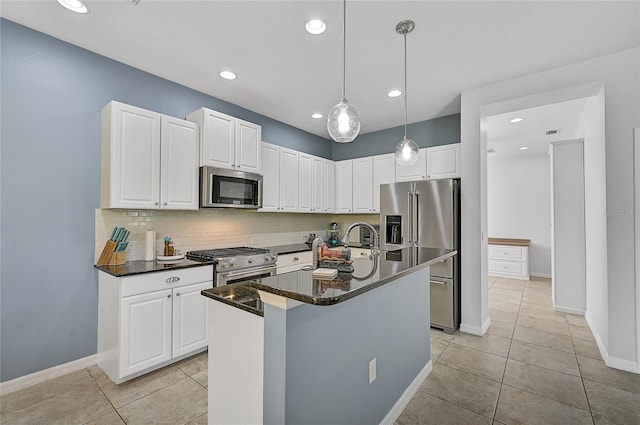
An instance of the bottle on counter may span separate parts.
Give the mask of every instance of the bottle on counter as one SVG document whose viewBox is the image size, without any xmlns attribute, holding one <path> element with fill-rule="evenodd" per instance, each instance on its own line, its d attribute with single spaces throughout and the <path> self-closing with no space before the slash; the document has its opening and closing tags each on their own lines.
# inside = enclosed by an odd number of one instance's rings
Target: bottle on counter
<svg viewBox="0 0 640 425">
<path fill-rule="evenodd" d="M 173 249 L 173 247 L 171 245 L 171 238 L 168 236 L 167 235 L 164 239 L 164 248 L 163 255 L 166 256 L 170 256 L 174 254 L 170 254 L 170 247 L 172 251 Z"/>
</svg>

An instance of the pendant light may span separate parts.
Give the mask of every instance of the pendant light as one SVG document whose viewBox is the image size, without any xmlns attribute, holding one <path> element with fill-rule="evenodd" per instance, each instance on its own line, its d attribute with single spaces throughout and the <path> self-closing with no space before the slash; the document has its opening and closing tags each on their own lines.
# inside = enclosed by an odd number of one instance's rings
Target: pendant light
<svg viewBox="0 0 640 425">
<path fill-rule="evenodd" d="M 359 133 L 360 129 L 360 119 L 358 111 L 353 105 L 349 104 L 345 96 L 346 74 L 346 0 L 343 0 L 343 74 L 342 97 L 341 101 L 331 109 L 328 115 L 327 125 L 327 129 L 332 139 L 339 143 L 347 143 L 353 141 Z"/>
<path fill-rule="evenodd" d="M 402 166 L 410 166 L 416 164 L 418 157 L 418 147 L 416 143 L 407 136 L 407 108 L 407 59 L 406 36 L 408 33 L 412 32 L 415 26 L 414 22 L 410 20 L 404 20 L 397 24 L 396 28 L 396 32 L 404 36 L 404 110 L 405 114 L 404 137 L 397 145 L 395 151 L 395 155 L 397 163 Z"/>
</svg>

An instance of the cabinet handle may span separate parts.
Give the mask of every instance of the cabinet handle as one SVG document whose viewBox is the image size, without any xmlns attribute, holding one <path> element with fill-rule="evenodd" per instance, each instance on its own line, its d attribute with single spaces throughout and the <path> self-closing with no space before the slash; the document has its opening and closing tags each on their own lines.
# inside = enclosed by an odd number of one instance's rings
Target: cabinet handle
<svg viewBox="0 0 640 425">
<path fill-rule="evenodd" d="M 180 293 L 178 293 L 177 292 L 176 297 L 180 296 Z"/>
<path fill-rule="evenodd" d="M 299 258 L 297 257 L 295 257 L 291 260 L 294 261 L 299 261 Z"/>
<path fill-rule="evenodd" d="M 171 298 L 171 294 L 170 294 L 166 296 L 168 297 L 166 298 Z"/>
<path fill-rule="evenodd" d="M 164 206 L 168 205 L 168 202 L 164 202 L 163 205 L 166 205 Z"/>
<path fill-rule="evenodd" d="M 156 202 L 153 204 L 158 205 L 159 205 L 159 202 Z"/>
<path fill-rule="evenodd" d="M 174 283 L 180 281 L 180 278 L 177 276 L 173 276 L 166 279 L 166 283 Z"/>
</svg>

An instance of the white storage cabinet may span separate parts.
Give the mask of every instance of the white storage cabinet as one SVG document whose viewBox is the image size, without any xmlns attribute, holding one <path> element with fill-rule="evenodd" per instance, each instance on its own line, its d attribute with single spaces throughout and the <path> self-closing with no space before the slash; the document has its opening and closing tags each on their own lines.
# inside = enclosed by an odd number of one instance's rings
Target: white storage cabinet
<svg viewBox="0 0 640 425">
<path fill-rule="evenodd" d="M 402 166 L 396 163 L 395 166 L 396 181 L 399 182 L 405 181 L 409 181 L 426 180 L 427 176 L 427 160 L 426 149 L 422 148 L 423 149 L 419 149 L 419 154 L 417 160 L 415 164 L 411 166 Z"/>
<path fill-rule="evenodd" d="M 352 213 L 353 205 L 353 160 L 335 161 L 335 204 L 336 202 L 335 213 L 341 214 L 348 213 Z"/>
<path fill-rule="evenodd" d="M 313 262 L 312 251 L 305 251 L 301 252 L 279 255 L 276 263 L 277 269 L 277 274 L 287 273 L 288 272 L 300 270 L 303 266 L 312 266 Z"/>
<path fill-rule="evenodd" d="M 261 146 L 263 162 L 263 207 L 258 211 L 273 212 L 297 212 L 299 209 L 299 185 L 298 152 L 293 150 L 263 142 Z"/>
<path fill-rule="evenodd" d="M 261 173 L 261 126 L 215 111 L 206 108 L 202 108 L 187 115 L 186 119 L 198 124 L 200 128 L 200 165 L 257 173 Z"/>
<path fill-rule="evenodd" d="M 460 164 L 461 150 L 461 143 L 426 148 L 427 170 L 427 179 L 430 180 L 450 178 L 460 178 L 461 174 Z"/>
<path fill-rule="evenodd" d="M 202 290 L 213 287 L 213 266 L 209 265 L 163 272 L 155 272 L 123 277 L 116 277 L 104 272 L 99 272 L 98 356 L 98 364 L 113 382 L 118 384 L 206 349 L 207 345 L 207 319 L 206 298 L 199 294 Z"/>
<path fill-rule="evenodd" d="M 101 208 L 156 209 L 191 210 L 198 209 L 199 172 L 198 167 L 198 127 L 194 123 L 118 102 L 112 101 L 102 109 L 102 157 Z"/>
<path fill-rule="evenodd" d="M 325 159 L 308 154 L 300 152 L 298 155 L 298 165 L 299 193 L 298 197 L 299 203 L 299 211 L 304 212 L 324 212 L 324 193 L 325 183 L 324 179 Z"/>
<path fill-rule="evenodd" d="M 490 243 L 488 246 L 488 270 L 490 276 L 501 277 L 505 277 L 514 279 L 529 280 L 529 246 L 502 245 Z"/>
</svg>

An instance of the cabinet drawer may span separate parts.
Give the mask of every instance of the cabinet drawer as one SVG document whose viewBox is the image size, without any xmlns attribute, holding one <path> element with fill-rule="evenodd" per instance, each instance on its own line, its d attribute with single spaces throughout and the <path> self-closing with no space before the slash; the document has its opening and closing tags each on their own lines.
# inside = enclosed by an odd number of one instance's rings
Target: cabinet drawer
<svg viewBox="0 0 640 425">
<path fill-rule="evenodd" d="M 521 262 L 514 262 L 494 260 L 489 260 L 488 265 L 488 269 L 490 273 L 508 274 L 519 275 L 526 275 L 525 267 L 525 263 Z"/>
<path fill-rule="evenodd" d="M 312 251 L 305 251 L 291 254 L 279 255 L 276 264 L 279 269 L 283 267 L 293 266 L 300 265 L 301 268 L 305 264 L 310 264 L 313 262 L 312 257 Z"/>
<path fill-rule="evenodd" d="M 527 247 L 512 246 L 504 245 L 489 245 L 488 250 L 488 254 L 489 258 L 516 260 L 523 261 L 527 259 L 526 252 L 527 254 Z"/>
<path fill-rule="evenodd" d="M 121 291 L 120 296 L 123 297 L 166 289 L 170 289 L 181 286 L 213 280 L 213 265 L 206 266 L 189 268 L 163 272 L 149 273 L 123 278 L 121 280 Z"/>
</svg>

